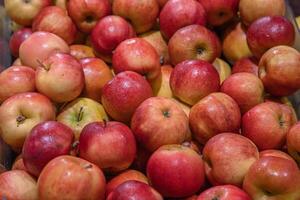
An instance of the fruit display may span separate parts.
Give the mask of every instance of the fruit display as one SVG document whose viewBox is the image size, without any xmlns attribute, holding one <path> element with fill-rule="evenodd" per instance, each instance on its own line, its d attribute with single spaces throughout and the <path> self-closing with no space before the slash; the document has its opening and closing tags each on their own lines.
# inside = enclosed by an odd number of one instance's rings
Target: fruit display
<svg viewBox="0 0 300 200">
<path fill-rule="evenodd" d="M 282 0 L 34 0 L 4 0 L 5 15 L 11 22 L 10 37 L 4 37 L 6 43 L 0 50 L 10 52 L 12 60 L 9 66 L 0 65 L 0 199 L 13 200 L 260 200 L 300 200 L 300 110 L 294 101 L 299 98 L 300 84 L 300 53 L 298 48 L 300 35 L 296 26 L 299 17 L 292 21 L 286 14 L 290 2 Z"/>
</svg>

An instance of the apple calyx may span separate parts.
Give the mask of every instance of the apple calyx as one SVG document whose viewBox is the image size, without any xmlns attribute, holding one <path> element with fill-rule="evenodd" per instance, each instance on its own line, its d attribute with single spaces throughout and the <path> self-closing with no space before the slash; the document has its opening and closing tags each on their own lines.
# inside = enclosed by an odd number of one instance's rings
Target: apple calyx
<svg viewBox="0 0 300 200">
<path fill-rule="evenodd" d="M 85 19 L 85 21 L 89 24 L 94 22 L 94 17 L 91 15 L 87 15 Z"/>
<path fill-rule="evenodd" d="M 23 124 L 26 119 L 26 117 L 22 115 L 20 115 L 16 118 L 17 126 L 18 128 L 19 126 L 19 125 Z"/>
<path fill-rule="evenodd" d="M 286 122 L 284 121 L 282 116 L 280 116 L 279 119 L 279 123 L 280 127 L 283 127 Z"/>
<path fill-rule="evenodd" d="M 197 54 L 202 55 L 205 50 L 205 48 L 201 47 L 197 47 L 196 50 Z"/>
<path fill-rule="evenodd" d="M 171 115 L 170 114 L 169 110 L 165 110 L 161 112 L 163 113 L 161 114 L 163 114 L 165 118 L 170 118 Z"/>
<path fill-rule="evenodd" d="M 23 0 L 24 3 L 27 4 L 31 2 L 31 0 Z"/>
<path fill-rule="evenodd" d="M 84 112 L 83 109 L 85 108 L 81 107 L 80 108 L 77 118 L 77 122 L 80 122 L 82 120 Z"/>
</svg>

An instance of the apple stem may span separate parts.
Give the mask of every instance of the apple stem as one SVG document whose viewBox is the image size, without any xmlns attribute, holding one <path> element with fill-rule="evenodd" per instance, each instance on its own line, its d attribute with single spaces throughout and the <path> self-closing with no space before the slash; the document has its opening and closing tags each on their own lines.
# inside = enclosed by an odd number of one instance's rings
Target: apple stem
<svg viewBox="0 0 300 200">
<path fill-rule="evenodd" d="M 84 112 L 83 110 L 83 106 L 82 108 L 81 106 L 78 114 L 77 121 L 80 122 L 82 120 Z"/>
<path fill-rule="evenodd" d="M 41 67 L 47 71 L 49 71 L 50 67 L 44 64 L 38 59 L 36 60 L 37 62 L 40 66 Z"/>
<path fill-rule="evenodd" d="M 94 167 L 91 165 L 93 164 L 89 164 L 89 163 L 85 165 L 84 168 L 87 169 Z"/>
</svg>

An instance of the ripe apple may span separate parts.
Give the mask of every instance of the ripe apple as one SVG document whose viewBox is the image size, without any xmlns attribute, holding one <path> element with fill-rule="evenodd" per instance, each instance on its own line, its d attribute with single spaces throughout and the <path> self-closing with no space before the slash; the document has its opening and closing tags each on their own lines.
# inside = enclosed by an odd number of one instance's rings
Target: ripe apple
<svg viewBox="0 0 300 200">
<path fill-rule="evenodd" d="M 22 154 L 19 154 L 16 158 L 14 162 L 13 161 L 12 170 L 20 170 L 27 171 L 27 170 L 25 166 L 23 161 Z"/>
<path fill-rule="evenodd" d="M 133 114 L 136 109 L 143 101 L 152 96 L 153 96 L 151 86 L 142 76 L 135 72 L 130 71 L 126 71 L 118 74 L 109 82 L 103 87 L 101 101 L 107 113 L 114 119 L 121 122 L 129 123 Z"/>
<path fill-rule="evenodd" d="M 211 184 L 216 185 L 226 184 L 230 184 L 238 186 L 241 186 L 244 178 L 248 171 L 250 167 L 255 161 L 259 159 L 259 153 L 257 148 L 253 142 L 247 138 L 238 134 L 232 133 L 221 133 L 211 138 L 205 145 L 203 151 L 203 158 L 205 165 L 205 173 Z"/>
<path fill-rule="evenodd" d="M 32 68 L 24 66 L 11 66 L 0 73 L 0 85 L 2 85 L 2 87 L 0 87 L 0 103 L 2 102 L 13 95 L 25 92 L 34 92 L 35 90 L 35 72 Z"/>
<path fill-rule="evenodd" d="M 178 198 L 183 197 L 190 196 L 194 194 L 201 188 L 204 183 L 204 165 L 201 156 L 193 150 L 191 148 L 180 145 L 164 145 L 154 152 L 151 156 L 147 164 L 147 175 L 153 187 L 165 197 L 171 197 Z"/>
<path fill-rule="evenodd" d="M 114 0 L 113 3 L 112 10 L 113 8 L 113 14 L 116 15 L 120 16 L 130 21 L 134 28 L 137 33 L 141 33 L 146 32 L 152 28 L 156 22 L 156 18 L 158 17 L 159 13 L 159 6 L 156 0 L 130 0 L 132 1 L 124 0 Z"/>
<path fill-rule="evenodd" d="M 215 33 L 211 31 L 205 27 L 200 25 L 190 25 L 180 29 L 173 35 L 169 41 L 168 46 L 169 53 L 172 65 L 175 65 L 183 61 L 191 59 L 199 59 L 204 60 L 209 62 L 213 62 L 216 58 L 220 56 L 221 52 L 221 45 L 219 40 Z"/>
<path fill-rule="evenodd" d="M 280 150 L 269 149 L 271 150 L 267 150 L 261 151 L 259 152 L 259 156 L 260 158 L 265 157 L 271 156 L 276 157 L 284 158 L 294 162 L 297 166 L 297 164 L 293 158 L 288 154 Z"/>
<path fill-rule="evenodd" d="M 299 68 L 300 64 L 300 53 L 295 49 L 291 47 L 287 46 L 278 46 L 270 49 L 264 54 L 260 60 L 259 65 L 259 76 L 263 82 L 265 87 L 266 91 L 276 96 L 286 96 L 290 95 L 296 91 L 300 88 L 300 72 Z"/>
<path fill-rule="evenodd" d="M 244 114 L 242 121 L 242 134 L 252 140 L 257 146 L 261 150 L 273 149 L 277 149 L 281 148 L 284 144 L 286 139 L 286 135 L 288 131 L 294 123 L 293 114 L 290 108 L 286 105 L 273 102 L 266 102 L 258 105 L 254 107 Z"/>
<path fill-rule="evenodd" d="M 250 196 L 244 191 L 238 187 L 233 185 L 221 185 L 219 186 L 215 186 L 208 189 L 204 191 L 198 196 L 197 200 L 251 200 Z"/>
<path fill-rule="evenodd" d="M 105 200 L 105 178 L 103 172 L 95 165 L 83 159 L 71 156 L 65 155 L 57 157 L 52 160 L 45 166 L 38 179 L 38 195 L 39 199 L 43 200 L 48 199 L 72 199 L 76 200 L 85 199 L 94 199 Z"/>
<path fill-rule="evenodd" d="M 223 93 L 212 93 L 201 100 L 191 108 L 189 119 L 190 127 L 193 134 L 196 140 L 202 144 L 204 144 L 213 136 L 223 132 L 238 132 L 239 128 L 240 128 L 241 116 L 240 110 L 237 103 L 229 96 Z"/>
<path fill-rule="evenodd" d="M 242 72 L 246 72 L 251 73 L 257 76 L 258 76 L 258 62 L 256 58 L 254 57 L 247 57 L 249 58 L 244 58 L 237 60 L 234 64 L 232 68 L 232 74 Z"/>
<path fill-rule="evenodd" d="M 95 55 L 92 48 L 90 46 L 79 44 L 75 44 L 70 46 L 70 55 L 71 55 L 77 59 L 78 60 L 86 58 L 94 58 L 95 56 Z"/>
<path fill-rule="evenodd" d="M 51 120 L 55 120 L 55 109 L 50 100 L 45 96 L 41 94 L 37 93 L 28 92 L 24 93 L 17 94 L 5 100 L 2 104 L 0 108 L 0 122 L 1 136 L 4 141 L 12 147 L 15 151 L 19 151 L 22 147 L 25 139 L 33 127 L 39 123 L 44 121 Z"/>
<path fill-rule="evenodd" d="M 82 0 L 69 0 L 67 3 L 67 8 L 69 16 L 70 16 L 80 31 L 86 33 L 90 33 L 100 19 L 110 14 L 111 12 L 111 8 L 110 4 L 108 0 L 88 0 L 90 1 Z"/>
<path fill-rule="evenodd" d="M 220 58 L 216 58 L 214 62 L 212 63 L 215 68 L 218 72 L 220 79 L 220 83 L 221 83 L 231 75 L 231 68 L 229 64 L 227 62 Z"/>
<path fill-rule="evenodd" d="M 24 40 L 25 41 L 32 33 L 32 29 L 30 28 L 22 28 L 14 32 L 10 38 L 9 43 L 10 50 L 14 57 L 18 57 L 19 55 L 19 50 L 20 46 Z"/>
<path fill-rule="evenodd" d="M 299 190 L 300 186 L 300 175 L 298 166 L 294 162 L 287 159 L 278 157 L 269 156 L 261 158 L 252 165 L 244 179 L 243 188 L 252 198 L 254 200 L 264 199 L 265 200 L 296 200 L 300 198 L 300 194 Z"/>
<path fill-rule="evenodd" d="M 300 122 L 298 122 L 298 123 L 291 127 L 287 135 L 287 146 L 289 154 L 299 163 L 300 163 L 300 138 L 299 134 L 300 128 Z"/>
<path fill-rule="evenodd" d="M 39 66 L 41 61 L 42 62 L 48 58 L 51 53 L 56 52 L 69 53 L 70 51 L 68 44 L 62 39 L 54 34 L 53 33 L 45 32 L 37 31 L 39 32 L 35 32 L 28 37 L 21 45 L 19 51 L 19 56 L 23 65 L 31 67 L 35 69 Z"/>
<path fill-rule="evenodd" d="M 262 82 L 258 77 L 253 74 L 245 72 L 241 72 L 243 73 L 236 73 L 232 75 L 224 81 L 221 87 L 220 91 L 230 96 L 236 101 L 240 108 L 242 115 L 253 107 L 263 102 L 264 102 L 264 87 Z"/>
<path fill-rule="evenodd" d="M 85 86 L 83 91 L 83 95 L 96 101 L 101 102 L 102 90 L 105 84 L 109 82 L 112 78 L 113 80 L 113 75 L 109 67 L 101 59 L 95 58 L 86 58 L 80 60 L 81 66 L 82 64 L 85 80 Z"/>
<path fill-rule="evenodd" d="M 213 92 L 217 92 L 220 87 L 220 78 L 218 73 L 214 66 L 208 62 L 200 60 L 186 60 L 176 65 L 174 69 L 171 74 L 170 81 L 170 86 L 174 96 L 178 97 L 180 100 L 190 105 L 193 105 L 206 96 Z"/>
<path fill-rule="evenodd" d="M 108 116 L 107 116 L 103 107 L 101 104 L 91 99 L 87 98 L 78 98 L 66 105 L 63 109 L 58 115 L 57 117 L 57 121 L 62 123 L 66 125 L 71 128 L 75 135 L 75 139 L 78 140 L 81 132 L 84 127 L 88 124 L 92 122 L 99 121 L 108 121 Z"/>
<path fill-rule="evenodd" d="M 196 24 L 203 25 L 203 27 L 206 23 L 206 13 L 202 5 L 196 0 L 169 0 L 162 9 L 160 13 L 159 18 L 160 29 L 164 38 L 169 39 L 170 39 L 175 32 L 181 28 L 189 25 Z"/>
<path fill-rule="evenodd" d="M 4 0 L 4 4 L 7 15 L 14 21 L 19 24 L 25 26 L 29 26 L 31 25 L 33 20 L 40 11 L 43 8 L 47 6 L 51 5 L 52 1 L 50 0 Z"/>
<path fill-rule="evenodd" d="M 22 170 L 11 170 L 13 171 L 8 171 L 1 174 L 0 175 L 0 193 L 1 199 L 24 200 L 38 200 L 38 190 L 36 180 L 32 177 L 26 172 Z"/>
<path fill-rule="evenodd" d="M 170 65 L 164 65 L 162 66 L 161 67 L 161 76 L 158 77 L 156 81 L 157 81 L 158 89 L 154 92 L 155 96 L 165 97 L 170 98 L 174 97 L 173 96 L 172 90 L 171 90 L 169 82 L 170 82 L 170 77 L 173 70 L 173 67 Z"/>
</svg>

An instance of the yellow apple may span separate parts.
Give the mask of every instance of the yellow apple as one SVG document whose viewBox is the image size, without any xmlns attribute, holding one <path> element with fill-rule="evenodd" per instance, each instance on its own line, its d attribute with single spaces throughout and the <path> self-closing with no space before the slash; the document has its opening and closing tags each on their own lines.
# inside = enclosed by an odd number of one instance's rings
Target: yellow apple
<svg viewBox="0 0 300 200">
<path fill-rule="evenodd" d="M 220 78 L 220 83 L 221 83 L 227 78 L 231 75 L 231 68 L 229 64 L 223 60 L 219 58 L 216 58 L 214 62 L 213 61 L 213 66 L 215 67 L 219 74 Z"/>
</svg>

